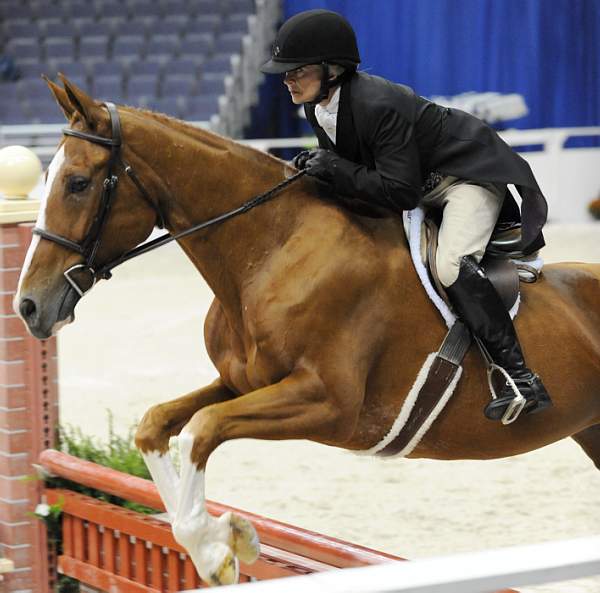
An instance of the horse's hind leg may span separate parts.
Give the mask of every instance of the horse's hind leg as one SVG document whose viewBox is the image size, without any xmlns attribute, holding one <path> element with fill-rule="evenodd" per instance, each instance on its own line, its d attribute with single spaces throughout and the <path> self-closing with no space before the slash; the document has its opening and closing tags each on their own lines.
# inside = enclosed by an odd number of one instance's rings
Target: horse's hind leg
<svg viewBox="0 0 600 593">
<path fill-rule="evenodd" d="M 600 424 L 596 424 L 572 436 L 573 439 L 581 446 L 584 451 L 590 458 L 598 469 L 600 469 Z"/>
</svg>

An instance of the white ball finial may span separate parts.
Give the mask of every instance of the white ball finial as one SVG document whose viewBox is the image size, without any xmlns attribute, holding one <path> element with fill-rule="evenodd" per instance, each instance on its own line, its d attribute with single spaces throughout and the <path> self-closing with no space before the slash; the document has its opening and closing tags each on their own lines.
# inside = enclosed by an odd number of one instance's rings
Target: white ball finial
<svg viewBox="0 0 600 593">
<path fill-rule="evenodd" d="M 11 199 L 26 199 L 31 190 L 36 186 L 40 179 L 42 172 L 42 165 L 38 156 L 31 150 L 23 146 L 15 145 L 0 148 L 0 192 L 4 198 Z"/>
</svg>

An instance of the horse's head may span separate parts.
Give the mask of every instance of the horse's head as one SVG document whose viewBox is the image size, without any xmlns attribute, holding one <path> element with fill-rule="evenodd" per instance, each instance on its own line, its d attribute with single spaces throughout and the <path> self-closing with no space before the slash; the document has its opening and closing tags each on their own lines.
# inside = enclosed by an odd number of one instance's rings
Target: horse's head
<svg viewBox="0 0 600 593">
<path fill-rule="evenodd" d="M 14 302 L 15 311 L 21 316 L 34 336 L 43 339 L 55 334 L 62 326 L 74 320 L 74 309 L 81 297 L 96 282 L 98 270 L 147 238 L 155 225 L 157 214 L 143 188 L 144 176 L 138 170 L 140 185 L 124 173 L 125 163 L 136 158 L 134 153 L 120 146 L 102 142 L 120 135 L 120 116 L 116 111 L 111 114 L 107 106 L 96 101 L 63 77 L 64 89 L 47 80 L 50 89 L 69 121 L 69 127 L 46 173 L 44 193 L 33 239 L 26 256 Z"/>
</svg>

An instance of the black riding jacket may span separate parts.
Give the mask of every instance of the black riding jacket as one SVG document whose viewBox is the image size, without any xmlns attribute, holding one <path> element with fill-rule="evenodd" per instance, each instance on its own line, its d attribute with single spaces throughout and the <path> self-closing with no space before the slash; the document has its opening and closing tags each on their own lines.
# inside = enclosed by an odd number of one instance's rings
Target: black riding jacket
<svg viewBox="0 0 600 593">
<path fill-rule="evenodd" d="M 339 194 L 397 211 L 415 208 L 423 197 L 421 188 L 429 173 L 434 171 L 472 181 L 514 184 L 521 197 L 522 236 L 521 249 L 527 253 L 540 248 L 544 243 L 541 231 L 547 216 L 547 203 L 527 162 L 502 140 L 494 130 L 476 117 L 457 109 L 442 107 L 417 95 L 407 86 L 396 84 L 379 77 L 357 72 L 341 86 L 335 145 L 316 121 L 315 105 L 304 104 L 305 113 L 318 138 L 320 147 L 335 151 L 342 158 L 336 159 L 332 172 L 334 190 Z M 509 191 L 499 219 L 518 221 L 519 211 Z"/>
</svg>

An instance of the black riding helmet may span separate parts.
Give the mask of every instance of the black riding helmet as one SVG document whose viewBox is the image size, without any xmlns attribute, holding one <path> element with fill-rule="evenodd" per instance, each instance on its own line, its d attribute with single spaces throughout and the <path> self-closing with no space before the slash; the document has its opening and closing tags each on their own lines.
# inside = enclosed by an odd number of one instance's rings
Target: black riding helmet
<svg viewBox="0 0 600 593">
<path fill-rule="evenodd" d="M 338 64 L 350 70 L 355 70 L 360 62 L 360 58 L 354 31 L 349 22 L 340 14 L 327 10 L 317 9 L 302 12 L 293 16 L 284 23 L 279 30 L 272 48 L 272 58 L 261 67 L 261 72 L 274 74 L 283 73 L 310 64 Z"/>
</svg>

